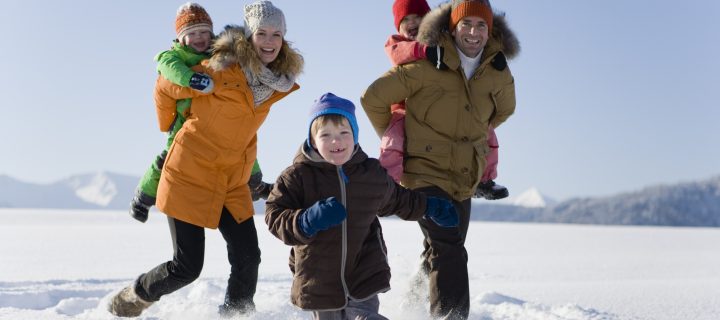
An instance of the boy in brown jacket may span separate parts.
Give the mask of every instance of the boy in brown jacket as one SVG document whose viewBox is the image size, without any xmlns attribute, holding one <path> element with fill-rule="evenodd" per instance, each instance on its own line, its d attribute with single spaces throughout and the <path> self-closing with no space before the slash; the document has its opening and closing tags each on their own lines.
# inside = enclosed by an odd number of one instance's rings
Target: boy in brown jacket
<svg viewBox="0 0 720 320">
<path fill-rule="evenodd" d="M 398 186 L 376 160 L 367 156 L 358 145 L 358 128 L 354 113 L 355 106 L 348 100 L 326 93 L 317 100 L 311 110 L 309 137 L 301 147 L 291 166 L 280 175 L 266 203 L 265 219 L 271 232 L 286 244 L 291 245 L 290 266 L 294 276 L 291 295 L 292 303 L 305 310 L 312 311 L 315 319 L 387 319 L 378 313 L 379 305 L 377 294 L 389 290 L 390 271 L 378 216 L 396 215 L 405 220 L 429 219 L 439 226 L 457 228 L 458 220 L 455 209 L 449 201 L 424 195 Z"/>
</svg>

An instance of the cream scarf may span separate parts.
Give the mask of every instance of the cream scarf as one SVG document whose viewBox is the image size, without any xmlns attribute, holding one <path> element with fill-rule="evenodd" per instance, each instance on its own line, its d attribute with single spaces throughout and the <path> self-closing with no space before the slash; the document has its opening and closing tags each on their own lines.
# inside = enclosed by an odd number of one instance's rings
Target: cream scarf
<svg viewBox="0 0 720 320">
<path fill-rule="evenodd" d="M 253 74 L 249 67 L 243 66 L 243 70 L 248 81 L 248 84 L 252 91 L 255 107 L 259 106 L 263 102 L 267 100 L 271 96 L 274 91 L 287 92 L 292 88 L 295 82 L 295 76 L 279 75 L 274 74 L 270 69 L 263 65 L 261 65 L 261 72 L 258 74 Z"/>
</svg>

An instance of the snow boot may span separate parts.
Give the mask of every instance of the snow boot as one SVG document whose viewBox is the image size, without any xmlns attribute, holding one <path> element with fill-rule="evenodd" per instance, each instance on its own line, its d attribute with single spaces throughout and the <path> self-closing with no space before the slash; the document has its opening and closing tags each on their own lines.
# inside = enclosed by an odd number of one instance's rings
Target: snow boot
<svg viewBox="0 0 720 320">
<path fill-rule="evenodd" d="M 255 306 L 253 302 L 245 303 L 233 303 L 226 300 L 224 303 L 218 306 L 218 311 L 219 315 L 223 318 L 234 318 L 238 316 L 247 316 L 255 312 Z"/>
<path fill-rule="evenodd" d="M 147 221 L 150 207 L 155 204 L 155 198 L 148 195 L 143 192 L 138 190 L 132 200 L 129 212 L 132 217 L 137 220 L 143 223 Z"/>
<path fill-rule="evenodd" d="M 509 192 L 507 188 L 501 185 L 496 184 L 493 180 L 488 180 L 479 184 L 476 190 L 475 195 L 476 198 L 484 198 L 488 200 L 496 200 L 505 198 L 509 196 Z"/>
<path fill-rule="evenodd" d="M 123 289 L 112 298 L 108 307 L 109 312 L 116 316 L 123 317 L 138 317 L 142 312 L 153 304 L 153 302 L 149 302 L 144 300 L 137 295 L 133 284 Z"/>
</svg>

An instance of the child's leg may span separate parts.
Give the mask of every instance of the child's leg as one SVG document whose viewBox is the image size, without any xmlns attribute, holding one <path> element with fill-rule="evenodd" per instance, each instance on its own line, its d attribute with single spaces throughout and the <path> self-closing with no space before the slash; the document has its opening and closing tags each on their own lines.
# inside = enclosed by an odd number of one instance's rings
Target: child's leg
<svg viewBox="0 0 720 320">
<path fill-rule="evenodd" d="M 499 154 L 498 152 L 499 146 L 497 138 L 493 127 L 489 125 L 488 132 L 488 141 L 489 151 L 486 157 L 486 166 L 482 176 L 481 181 L 476 190 L 475 197 L 491 200 L 503 199 L 509 196 L 509 192 L 507 188 L 494 182 L 497 177 L 497 167 L 499 159 Z"/>
<path fill-rule="evenodd" d="M 403 173 L 404 143 L 405 139 L 404 118 L 405 114 L 404 109 L 397 111 L 393 111 L 389 126 L 386 130 L 381 139 L 380 154 L 378 158 L 382 166 L 386 169 L 388 174 L 399 184 Z"/>
<path fill-rule="evenodd" d="M 151 165 L 147 170 L 141 179 L 137 187 L 137 192 L 142 192 L 144 195 L 152 198 L 152 202 L 148 205 L 154 205 L 161 172 L 165 159 L 167 155 L 167 149 L 161 152 L 155 159 Z"/>
<path fill-rule="evenodd" d="M 313 311 L 313 320 L 344 320 L 343 310 L 336 310 L 334 311 Z"/>
<path fill-rule="evenodd" d="M 131 202 L 130 211 L 130 215 L 135 219 L 143 223 L 147 220 L 150 207 L 155 206 L 158 186 L 162 168 L 167 154 L 167 150 L 165 150 L 157 156 L 155 160 L 144 174 L 136 188 L 134 196 Z"/>
<path fill-rule="evenodd" d="M 362 301 L 356 301 L 350 300 L 345 310 L 345 319 L 352 320 L 358 319 L 369 320 L 388 320 L 387 318 L 379 314 L 379 298 L 375 295 L 369 299 Z"/>
<path fill-rule="evenodd" d="M 168 137 L 166 143 L 166 147 L 155 159 L 155 160 L 146 171 L 136 188 L 135 194 L 131 203 L 130 213 L 132 217 L 141 222 L 145 222 L 147 220 L 150 207 L 154 206 L 155 204 L 160 177 L 167 153 L 176 135 L 186 120 L 184 116 L 178 115 L 173 123 L 173 126 L 168 133 Z"/>
<path fill-rule="evenodd" d="M 489 126 L 488 134 L 488 138 L 487 142 L 489 147 L 489 152 L 486 156 L 486 161 L 487 163 L 480 182 L 485 182 L 489 180 L 495 180 L 497 177 L 497 167 L 499 160 L 499 151 L 498 153 L 499 146 L 496 134 L 494 128 L 491 126 Z"/>
</svg>

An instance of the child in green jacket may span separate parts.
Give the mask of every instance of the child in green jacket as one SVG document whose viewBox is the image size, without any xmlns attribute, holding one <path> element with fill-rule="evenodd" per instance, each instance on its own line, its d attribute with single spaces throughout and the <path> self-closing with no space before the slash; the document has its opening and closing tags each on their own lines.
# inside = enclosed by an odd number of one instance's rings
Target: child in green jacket
<svg viewBox="0 0 720 320">
<path fill-rule="evenodd" d="M 209 58 L 213 35 L 212 28 L 212 20 L 204 8 L 198 4 L 188 2 L 179 8 L 176 16 L 175 27 L 177 39 L 173 41 L 173 47 L 158 54 L 154 59 L 158 62 L 157 70 L 164 78 L 178 85 L 192 88 L 204 93 L 211 93 L 214 85 L 211 76 L 193 71 L 191 67 L 198 64 L 203 60 Z M 131 202 L 130 213 L 132 217 L 141 222 L 146 222 L 149 210 L 155 203 L 160 175 L 168 150 L 172 143 L 176 134 L 183 125 L 190 110 L 191 99 L 177 100 L 173 121 L 169 124 L 159 118 L 160 130 L 168 133 L 165 149 L 157 156 L 140 181 Z M 262 181 L 262 173 L 256 159 L 253 167 L 251 177 L 248 183 L 252 194 L 253 201 L 261 198 L 266 199 L 273 185 Z"/>
</svg>

